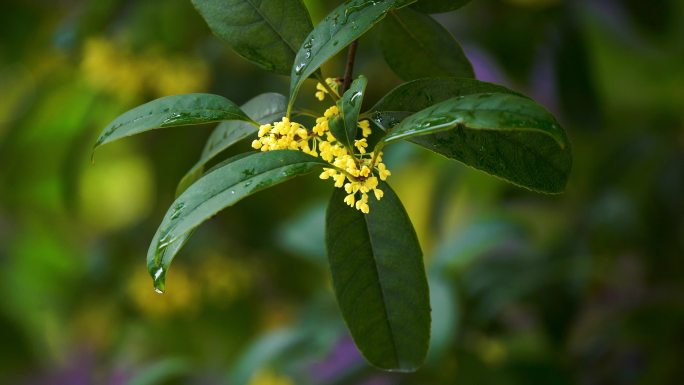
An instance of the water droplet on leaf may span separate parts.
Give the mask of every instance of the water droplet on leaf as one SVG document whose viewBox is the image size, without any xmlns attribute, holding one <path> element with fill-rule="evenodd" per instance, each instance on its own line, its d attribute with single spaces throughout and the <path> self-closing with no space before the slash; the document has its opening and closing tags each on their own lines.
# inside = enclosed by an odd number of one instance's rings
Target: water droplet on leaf
<svg viewBox="0 0 684 385">
<path fill-rule="evenodd" d="M 165 290 L 165 278 L 166 274 L 165 269 L 161 266 L 159 266 L 153 273 L 153 282 L 155 291 L 160 294 L 163 294 Z"/>
</svg>

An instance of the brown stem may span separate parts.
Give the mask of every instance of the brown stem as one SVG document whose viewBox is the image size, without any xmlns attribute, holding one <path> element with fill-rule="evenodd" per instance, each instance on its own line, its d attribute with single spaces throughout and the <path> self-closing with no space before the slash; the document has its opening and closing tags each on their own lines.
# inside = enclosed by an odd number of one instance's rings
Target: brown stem
<svg viewBox="0 0 684 385">
<path fill-rule="evenodd" d="M 348 51 L 347 60 L 343 81 L 342 88 L 340 94 L 344 93 L 349 87 L 351 83 L 353 74 L 353 70 L 357 48 L 358 46 L 358 40 L 354 40 L 349 47 Z"/>
</svg>

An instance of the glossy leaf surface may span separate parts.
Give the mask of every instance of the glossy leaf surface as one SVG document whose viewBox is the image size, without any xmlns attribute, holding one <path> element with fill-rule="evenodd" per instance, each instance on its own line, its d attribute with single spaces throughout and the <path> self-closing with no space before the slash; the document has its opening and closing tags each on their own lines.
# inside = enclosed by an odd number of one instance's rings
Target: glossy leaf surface
<svg viewBox="0 0 684 385">
<path fill-rule="evenodd" d="M 258 131 L 253 124 L 240 121 L 227 121 L 219 124 L 210 135 L 204 148 L 199 161 L 188 171 L 179 184 L 177 191 L 177 196 L 198 179 L 202 174 L 207 163 L 229 147 L 254 134 Z M 266 93 L 255 97 L 241 106 L 241 108 L 251 119 L 260 124 L 270 123 L 280 119 L 284 116 L 287 106 L 287 101 L 285 96 L 275 93 Z"/>
<path fill-rule="evenodd" d="M 163 97 L 137 107 L 119 116 L 106 127 L 96 143 L 95 147 L 129 136 L 159 128 L 208 123 L 229 120 L 237 120 L 254 123 L 237 105 L 222 96 L 210 94 L 184 94 L 172 96 Z"/>
<path fill-rule="evenodd" d="M 507 93 L 524 96 L 502 86 L 473 79 L 444 77 L 440 78 L 420 79 L 401 84 L 386 95 L 364 115 L 372 118 L 376 124 L 386 129 L 390 129 L 406 117 L 435 104 L 454 97 L 480 93 Z"/>
<path fill-rule="evenodd" d="M 349 0 L 335 9 L 321 21 L 307 37 L 297 53 L 291 73 L 290 96 L 290 108 L 294 102 L 299 89 L 304 81 L 324 63 L 352 42 L 360 37 L 376 24 L 383 19 L 388 11 L 410 4 L 416 0 Z"/>
<path fill-rule="evenodd" d="M 420 246 L 415 232 L 408 216 L 397 196 L 386 183 L 382 183 L 381 188 L 386 195 L 379 201 L 369 198 L 370 213 L 365 215 L 342 202 L 346 194 L 343 189 L 335 189 L 326 213 L 326 242 L 335 293 L 343 316 L 358 348 L 370 363 L 381 369 L 401 371 L 414 371 L 423 363 L 428 349 L 431 322 L 429 292 Z"/>
<path fill-rule="evenodd" d="M 465 78 L 473 78 L 474 74 L 472 66 L 461 47 L 448 30 L 430 16 L 413 10 L 409 8 L 389 12 L 387 18 L 382 22 L 381 37 L 381 43 L 383 54 L 387 63 L 398 76 L 405 80 L 442 76 L 449 76 Z"/>
<path fill-rule="evenodd" d="M 164 281 L 166 272 L 175 255 L 182 245 L 178 243 L 185 238 L 190 231 L 225 208 L 231 206 L 245 197 L 272 186 L 323 167 L 328 163 L 299 151 L 281 150 L 240 155 L 215 167 L 187 189 L 175 201 L 165 216 L 151 243 L 148 253 L 148 268 L 155 281 L 155 287 L 160 291 L 164 291 Z"/>
<path fill-rule="evenodd" d="M 383 144 L 402 139 L 409 139 L 431 150 L 524 187 L 541 192 L 558 193 L 563 191 L 571 168 L 570 148 L 565 133 L 553 116 L 541 106 L 529 99 L 510 94 L 484 93 L 455 97 L 413 114 L 391 129 L 383 140 Z"/>
<path fill-rule="evenodd" d="M 470 2 L 472 0 L 420 0 L 411 7 L 421 12 L 428 13 L 440 13 L 452 11 L 462 7 Z"/>
<path fill-rule="evenodd" d="M 238 54 L 267 70 L 285 75 L 289 74 L 297 51 L 307 35 L 312 29 L 312 23 L 308 12 L 301 0 L 192 0 L 193 4 L 216 36 L 229 43 Z"/>
<path fill-rule="evenodd" d="M 337 140 L 349 148 L 353 148 L 357 132 L 357 128 L 358 120 L 364 96 L 367 80 L 363 75 L 353 81 L 349 88 L 343 95 L 337 104 L 341 115 L 330 120 L 330 130 Z"/>
</svg>

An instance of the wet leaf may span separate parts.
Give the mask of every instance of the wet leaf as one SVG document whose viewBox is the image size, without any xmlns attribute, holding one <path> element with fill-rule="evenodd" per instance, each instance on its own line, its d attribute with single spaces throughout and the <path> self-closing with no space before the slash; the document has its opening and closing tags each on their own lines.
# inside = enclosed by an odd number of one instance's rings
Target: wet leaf
<svg viewBox="0 0 684 385">
<path fill-rule="evenodd" d="M 330 124 L 330 129 L 335 138 L 353 152 L 355 137 L 356 139 L 358 119 L 364 96 L 367 80 L 364 76 L 361 76 L 353 81 L 348 90 L 344 93 L 342 97 L 337 103 L 340 113 L 338 117 L 331 119 Z"/>
<path fill-rule="evenodd" d="M 155 235 L 149 248 L 147 257 L 148 269 L 155 282 L 155 288 L 163 293 L 166 273 L 170 264 L 190 232 L 202 223 L 224 209 L 257 192 L 327 165 L 324 161 L 298 151 L 286 150 L 241 154 L 213 168 L 181 194 L 170 207 Z"/>
<path fill-rule="evenodd" d="M 509 93 L 524 97 L 524 96 L 502 86 L 472 79 L 445 77 L 421 79 L 405 83 L 392 90 L 367 112 L 362 115 L 370 117 L 377 124 L 385 129 L 389 129 L 402 121 L 405 117 L 435 104 L 454 97 L 480 93 Z"/>
<path fill-rule="evenodd" d="M 234 120 L 244 121 L 256 125 L 240 108 L 231 101 L 219 95 L 205 94 L 184 94 L 172 96 L 163 97 L 137 107 L 119 116 L 106 127 L 96 142 L 95 147 L 129 136 L 159 128 L 208 123 L 221 121 Z"/>
<path fill-rule="evenodd" d="M 301 0 L 191 0 L 194 6 L 206 21 L 209 27 L 216 36 L 229 43 L 238 54 L 267 70 L 284 75 L 288 75 L 298 49 L 313 27 L 308 11 Z"/>
<path fill-rule="evenodd" d="M 440 13 L 452 11 L 462 7 L 470 2 L 472 0 L 420 0 L 411 7 L 421 12 L 428 13 Z"/>
<path fill-rule="evenodd" d="M 355 40 L 362 36 L 372 27 L 385 17 L 389 10 L 396 9 L 414 2 L 416 0 L 349 0 L 335 9 L 320 22 L 308 36 L 297 53 L 291 72 L 290 99 L 288 109 L 293 105 L 302 83 L 324 63 Z"/>
<path fill-rule="evenodd" d="M 442 76 L 450 76 L 464 78 L 473 78 L 474 74 L 472 66 L 461 47 L 448 30 L 430 16 L 415 11 L 409 8 L 390 12 L 381 25 L 381 43 L 383 54 L 387 63 L 398 76 L 406 80 Z"/>
<path fill-rule="evenodd" d="M 382 143 L 389 143 L 402 139 L 408 139 L 433 151 L 504 179 L 517 185 L 541 192 L 558 193 L 563 191 L 568 178 L 572 162 L 569 143 L 564 131 L 552 115 L 541 106 L 530 99 L 511 94 L 482 93 L 455 97 L 439 103 L 413 114 L 389 130 Z"/>
<path fill-rule="evenodd" d="M 181 180 L 177 189 L 177 196 L 198 179 L 203 174 L 206 164 L 226 149 L 257 132 L 256 127 L 252 124 L 240 121 L 227 121 L 219 124 L 210 135 L 204 148 L 200 159 L 185 175 Z M 241 106 L 241 108 L 251 119 L 260 124 L 270 123 L 280 119 L 284 116 L 287 104 L 286 96 L 275 93 L 266 93 L 255 97 Z"/>
<path fill-rule="evenodd" d="M 326 217 L 326 242 L 335 293 L 343 316 L 357 346 L 367 360 L 380 369 L 410 372 L 415 370 L 424 362 L 429 344 L 431 322 L 429 292 L 420 246 L 415 232 L 408 216 L 399 199 L 386 183 L 382 183 L 381 188 L 385 194 L 381 200 L 369 199 L 370 213 L 366 215 L 344 204 L 345 191 L 336 188 L 330 201 Z"/>
</svg>

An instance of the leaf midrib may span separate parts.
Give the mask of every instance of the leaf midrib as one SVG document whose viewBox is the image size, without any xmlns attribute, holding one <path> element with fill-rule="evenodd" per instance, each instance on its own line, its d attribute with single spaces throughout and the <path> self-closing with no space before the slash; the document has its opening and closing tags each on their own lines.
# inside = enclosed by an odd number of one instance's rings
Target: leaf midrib
<svg viewBox="0 0 684 385">
<path fill-rule="evenodd" d="M 370 229 L 368 221 L 368 217 L 366 214 L 362 214 L 366 226 L 365 227 L 368 237 L 372 253 L 373 266 L 374 266 L 378 284 L 380 288 L 380 292 L 382 299 L 382 305 L 384 310 L 386 322 L 390 333 L 391 337 L 392 352 L 394 353 L 395 366 L 400 366 L 399 355 L 398 350 L 395 341 L 396 337 L 391 323 L 386 303 L 386 295 L 384 289 L 384 287 L 381 282 L 380 277 L 381 274 L 375 257 L 375 248 L 372 237 L 370 233 Z"/>
<path fill-rule="evenodd" d="M 117 129 L 126 126 L 133 124 L 138 121 L 145 119 L 156 119 L 168 113 L 173 114 L 179 113 L 178 111 L 172 113 L 170 112 L 161 112 L 156 114 L 150 115 L 146 115 L 138 116 L 129 120 L 123 122 L 119 125 Z M 189 113 L 196 112 L 224 112 L 230 115 L 242 118 L 243 116 L 234 112 L 230 112 L 224 109 L 215 109 L 207 108 L 205 109 L 193 110 Z M 188 123 L 182 125 L 195 125 L 208 123 L 221 121 L 225 121 L 225 119 L 213 119 L 209 120 L 196 123 Z M 180 113 L 185 113 L 182 109 Z M 161 125 L 160 128 L 164 127 L 164 125 Z M 238 119 L 243 120 L 245 119 Z"/>
<path fill-rule="evenodd" d="M 296 56 L 297 51 L 295 49 L 288 40 L 286 40 L 284 36 L 277 30 L 269 18 L 266 17 L 266 16 L 257 5 L 254 4 L 253 0 L 246 0 L 247 3 L 254 8 L 254 9 L 261 17 L 275 34 L 284 42 L 293 54 L 293 57 Z"/>
<path fill-rule="evenodd" d="M 469 127 L 463 122 L 465 129 L 475 130 L 498 131 L 512 132 L 516 131 L 527 132 L 538 132 L 546 135 L 552 138 L 562 150 L 565 146 L 564 142 L 563 144 L 553 135 L 546 130 L 538 128 L 527 127 L 519 128 L 508 128 L 504 129 L 488 128 L 477 128 Z M 423 136 L 432 134 L 451 129 L 451 128 L 445 128 L 453 125 L 449 124 L 434 131 L 429 132 L 425 134 L 415 136 Z M 497 112 L 507 112 L 500 109 L 486 108 L 477 108 L 476 111 Z M 518 112 L 519 115 L 530 119 L 537 120 L 537 118 L 532 115 Z M 455 112 L 459 113 L 473 110 L 471 109 L 466 109 L 458 108 L 454 110 L 450 110 L 450 112 Z M 405 120 L 396 125 L 396 127 L 404 123 Z M 410 113 L 415 114 L 421 111 L 413 112 L 407 111 Z M 454 122 L 453 126 L 457 126 L 459 124 Z M 394 137 L 389 136 L 390 139 Z M 391 136 L 391 133 L 387 134 Z M 401 136 L 399 139 L 403 139 Z M 410 116 L 406 118 L 407 120 Z"/>
<path fill-rule="evenodd" d="M 560 169 L 555 163 L 551 162 L 538 151 L 534 148 L 528 146 L 522 142 L 507 136 L 503 136 L 501 139 L 518 146 L 523 147 L 535 157 L 539 161 L 546 163 L 559 174 L 566 175 L 566 172 Z M 499 175 L 493 174 L 483 168 L 479 168 L 459 160 L 463 164 L 479 171 L 481 171 L 504 180 L 517 186 L 530 189 L 530 187 L 523 185 L 508 178 Z M 411 142 L 434 152 L 434 150 L 423 144 L 414 142 L 412 139 Z M 427 136 L 436 134 L 440 132 L 436 132 L 431 134 L 421 135 L 422 136 Z M 494 130 L 486 130 L 490 132 Z M 506 131 L 510 133 L 514 131 Z M 446 157 L 446 155 L 440 154 L 441 155 Z M 539 191 L 538 189 L 533 191 Z"/>
<path fill-rule="evenodd" d="M 199 210 L 200 207 L 208 201 L 213 199 L 217 196 L 239 184 L 255 178 L 267 173 L 286 167 L 302 164 L 307 164 L 322 165 L 321 163 L 310 161 L 305 161 L 303 162 L 290 163 L 282 165 L 277 165 L 276 167 L 268 169 L 258 174 L 245 179 L 242 179 L 235 183 L 230 185 L 207 197 L 203 202 L 196 206 L 188 212 L 193 212 Z M 169 234 L 177 228 L 178 224 L 167 229 L 167 233 Z M 183 234 L 180 234 L 168 241 L 172 243 L 176 241 Z M 264 188 L 251 191 L 251 193 L 260 191 L 270 186 L 264 186 Z M 295 177 L 303 174 L 295 174 L 287 177 Z M 231 204 L 231 205 L 246 197 L 244 196 Z M 223 168 L 219 168 L 214 171 L 215 172 Z M 187 218 L 188 214 L 187 214 L 182 217 Z M 177 224 L 181 222 L 179 217 Z M 209 176 L 212 172 L 205 174 Z M 245 157 L 239 160 L 247 159 Z M 283 181 L 289 178 L 284 178 Z"/>
</svg>

